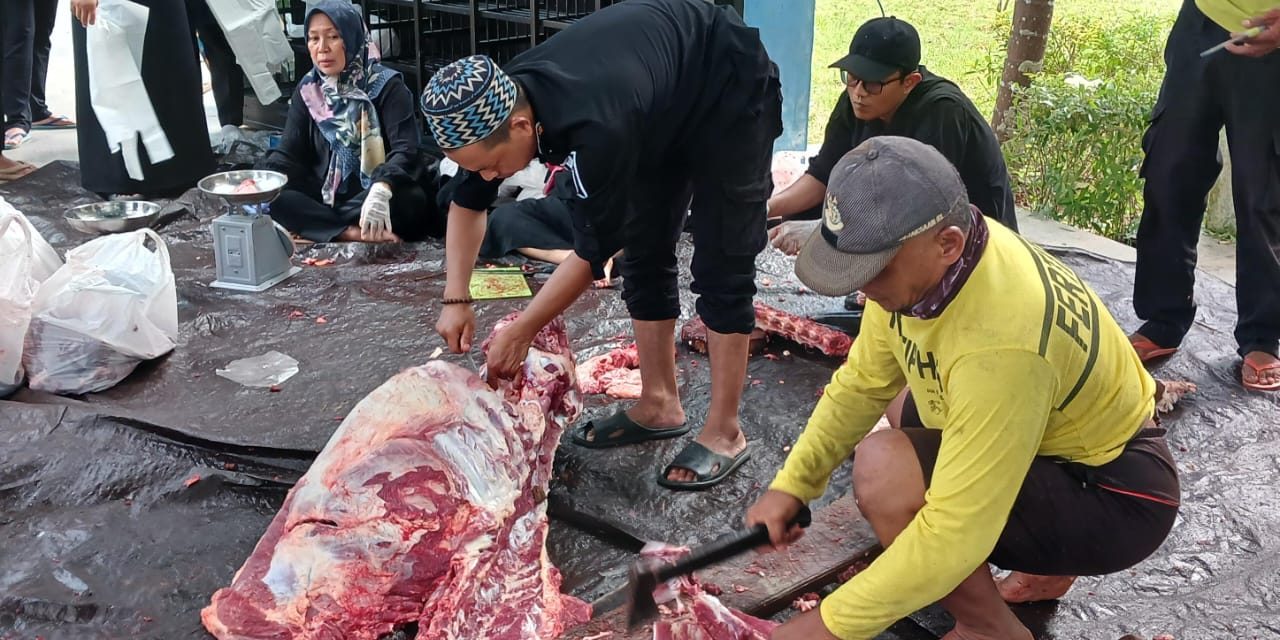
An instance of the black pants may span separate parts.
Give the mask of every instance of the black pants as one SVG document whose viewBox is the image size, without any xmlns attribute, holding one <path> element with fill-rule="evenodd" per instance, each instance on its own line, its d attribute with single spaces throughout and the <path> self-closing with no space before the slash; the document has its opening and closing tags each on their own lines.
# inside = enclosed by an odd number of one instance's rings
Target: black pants
<svg viewBox="0 0 1280 640">
<path fill-rule="evenodd" d="M 56 23 L 58 0 L 34 0 L 34 29 L 30 97 L 30 115 L 32 123 L 47 119 L 53 115 L 46 102 L 46 86 L 49 58 L 51 50 L 51 35 Z"/>
<path fill-rule="evenodd" d="M 1177 472 L 1161 428 L 1143 429 L 1116 459 L 1097 468 L 1038 455 L 1034 459 L 989 562 L 1003 569 L 1041 575 L 1102 575 L 1126 569 L 1148 557 L 1164 542 L 1176 519 L 1180 495 Z M 924 428 L 912 397 L 908 395 L 902 418 L 902 431 L 911 441 L 928 487 L 941 445 L 942 431 Z"/>
<path fill-rule="evenodd" d="M 243 125 L 245 78 L 221 27 L 204 0 L 187 0 L 188 16 L 192 29 L 197 35 L 204 48 L 204 56 L 209 68 L 213 92 L 220 124 L 239 126 Z"/>
<path fill-rule="evenodd" d="M 781 96 L 776 74 L 755 87 L 756 107 L 741 115 L 709 151 L 705 160 L 693 171 L 655 171 L 640 178 L 634 185 L 623 236 L 624 251 L 618 267 L 623 279 L 623 299 L 633 320 L 651 321 L 675 319 L 679 316 L 676 245 L 685 226 L 685 213 L 690 210 L 693 245 L 691 292 L 698 295 L 696 310 L 710 330 L 720 333 L 749 333 L 754 329 L 755 257 L 767 244 L 765 205 L 772 189 L 771 166 L 773 140 L 781 133 Z"/>
<path fill-rule="evenodd" d="M 16 127 L 30 131 L 32 118 L 30 103 L 30 93 L 32 81 L 34 29 L 34 0 L 1 0 L 0 5 L 0 111 L 3 111 L 4 131 Z"/>
<path fill-rule="evenodd" d="M 331 242 L 346 228 L 359 225 L 361 210 L 367 190 L 333 207 L 324 204 L 312 195 L 287 187 L 269 207 L 271 218 L 290 231 L 315 242 Z M 394 190 L 390 203 L 392 231 L 405 242 L 419 241 L 429 236 L 442 238 L 444 230 L 444 218 L 429 201 L 425 191 L 417 183 Z"/>
<path fill-rule="evenodd" d="M 1138 331 L 1161 346 L 1176 347 L 1190 329 L 1196 312 L 1193 297 L 1196 250 L 1208 194 L 1220 172 L 1219 129 L 1225 125 L 1232 163 L 1232 185 L 1238 234 L 1236 275 L 1238 318 L 1235 335 L 1241 355 L 1258 350 L 1276 354 L 1280 333 L 1280 81 L 1280 53 L 1253 59 L 1223 51 L 1201 59 L 1199 52 L 1230 37 L 1225 30 L 1204 16 L 1191 0 L 1185 0 L 1164 50 L 1167 72 L 1144 139 L 1145 205 L 1137 236 L 1137 264 L 1133 308 L 1145 323 Z M 1269 78 L 1267 82 L 1249 82 L 1246 78 Z"/>
<path fill-rule="evenodd" d="M 495 208 L 489 213 L 486 232 L 479 254 L 482 259 L 498 259 L 520 248 L 530 248 L 548 250 L 573 250 L 573 229 L 571 215 L 564 201 L 554 197 L 528 199 L 504 204 Z"/>
</svg>

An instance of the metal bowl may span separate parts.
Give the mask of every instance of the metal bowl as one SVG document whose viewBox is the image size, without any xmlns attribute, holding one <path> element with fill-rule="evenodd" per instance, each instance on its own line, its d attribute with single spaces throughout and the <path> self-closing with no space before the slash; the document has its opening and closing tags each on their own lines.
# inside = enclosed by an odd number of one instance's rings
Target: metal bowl
<svg viewBox="0 0 1280 640">
<path fill-rule="evenodd" d="M 251 205 L 269 203 L 277 197 L 288 181 L 287 176 L 278 172 L 261 170 L 240 170 L 213 174 L 200 180 L 197 185 L 200 190 L 209 195 L 222 199 L 231 204 L 240 205 Z M 235 193 L 236 189 L 246 180 L 253 180 L 256 184 L 257 190 L 247 193 Z"/>
<path fill-rule="evenodd" d="M 162 208 L 159 204 L 143 201 L 115 201 L 96 203 L 78 206 L 66 211 L 64 218 L 68 224 L 77 230 L 85 233 L 96 234 L 127 232 L 150 226 L 158 217 Z"/>
</svg>

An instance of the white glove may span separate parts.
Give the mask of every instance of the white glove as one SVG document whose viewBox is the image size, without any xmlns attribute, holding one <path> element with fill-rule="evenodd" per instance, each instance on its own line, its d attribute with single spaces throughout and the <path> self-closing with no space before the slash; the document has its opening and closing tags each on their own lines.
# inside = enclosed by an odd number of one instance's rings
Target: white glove
<svg viewBox="0 0 1280 640">
<path fill-rule="evenodd" d="M 788 255 L 796 255 L 818 227 L 820 220 L 811 221 L 787 221 L 769 230 L 769 238 L 773 247 Z"/>
<path fill-rule="evenodd" d="M 362 237 L 366 240 L 380 239 L 382 235 L 393 233 L 390 217 L 389 202 L 392 196 L 392 191 L 386 183 L 376 182 L 371 187 L 363 203 L 360 220 L 360 228 Z"/>
</svg>

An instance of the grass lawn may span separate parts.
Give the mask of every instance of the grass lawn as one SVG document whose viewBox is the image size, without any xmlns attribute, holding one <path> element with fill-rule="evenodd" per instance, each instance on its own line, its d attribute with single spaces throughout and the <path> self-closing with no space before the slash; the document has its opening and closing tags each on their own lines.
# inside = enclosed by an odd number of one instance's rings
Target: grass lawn
<svg viewBox="0 0 1280 640">
<path fill-rule="evenodd" d="M 882 0 L 886 13 L 907 20 L 919 30 L 922 41 L 922 62 L 933 71 L 958 83 L 988 118 L 994 107 L 996 85 L 988 81 L 987 65 L 1003 66 L 1005 46 L 1012 18 L 1012 0 L 1004 12 L 997 12 L 997 0 L 951 0 L 944 2 L 929 0 Z M 846 54 L 849 41 L 859 25 L 880 13 L 875 0 L 816 0 L 815 35 L 808 139 L 811 143 L 820 142 L 831 110 L 843 88 L 835 70 L 827 68 L 829 64 Z M 1180 0 L 1150 0 L 1120 8 L 1111 0 L 1062 0 L 1055 4 L 1054 22 L 1084 15 L 1113 15 L 1123 11 L 1139 11 L 1168 17 L 1170 24 L 1181 4 Z M 999 28 L 999 38 L 993 35 L 995 28 Z"/>
</svg>

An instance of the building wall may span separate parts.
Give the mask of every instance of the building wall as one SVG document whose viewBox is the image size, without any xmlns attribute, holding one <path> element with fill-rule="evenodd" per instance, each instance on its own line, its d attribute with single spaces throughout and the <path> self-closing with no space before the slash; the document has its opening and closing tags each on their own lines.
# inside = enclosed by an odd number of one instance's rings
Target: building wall
<svg viewBox="0 0 1280 640">
<path fill-rule="evenodd" d="M 762 39 L 771 57 L 779 67 L 783 93 L 783 114 L 784 132 L 775 143 L 775 151 L 793 151 L 806 149 L 814 28 L 814 0 L 744 0 L 745 21 L 760 30 Z"/>
</svg>

